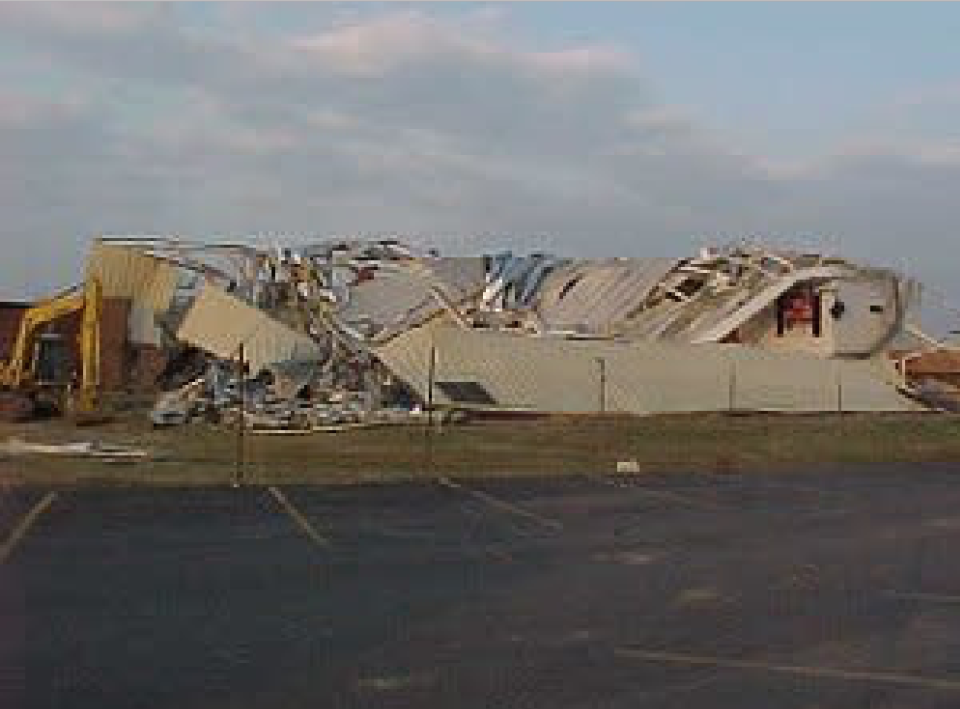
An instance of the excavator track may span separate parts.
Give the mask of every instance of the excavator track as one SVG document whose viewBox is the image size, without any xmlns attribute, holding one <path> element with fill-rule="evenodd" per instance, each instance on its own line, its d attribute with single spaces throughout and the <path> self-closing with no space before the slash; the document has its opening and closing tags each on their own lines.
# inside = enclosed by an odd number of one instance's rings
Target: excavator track
<svg viewBox="0 0 960 709">
<path fill-rule="evenodd" d="M 38 407 L 35 398 L 30 394 L 26 392 L 10 390 L 4 391 L 0 390 L 0 422 L 15 423 L 33 420 L 38 414 Z"/>
</svg>

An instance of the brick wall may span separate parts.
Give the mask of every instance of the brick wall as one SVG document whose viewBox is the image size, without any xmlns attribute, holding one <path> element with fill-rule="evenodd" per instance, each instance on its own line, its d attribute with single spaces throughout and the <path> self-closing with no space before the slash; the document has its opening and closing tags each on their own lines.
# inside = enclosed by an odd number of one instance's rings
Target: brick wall
<svg viewBox="0 0 960 709">
<path fill-rule="evenodd" d="M 137 345 L 129 348 L 131 355 L 131 363 L 127 373 L 126 382 L 130 389 L 141 392 L 154 391 L 157 387 L 157 380 L 164 371 L 169 359 L 166 353 L 159 348 L 148 345 Z"/>
<path fill-rule="evenodd" d="M 30 307 L 27 303 L 2 302 L 0 305 L 0 360 L 7 360 L 10 355 L 18 333 L 21 320 L 24 311 Z"/>
<path fill-rule="evenodd" d="M 127 346 L 128 320 L 130 309 L 130 300 L 125 298 L 104 298 L 101 322 L 101 385 L 106 390 L 121 389 L 127 380 Z"/>
</svg>

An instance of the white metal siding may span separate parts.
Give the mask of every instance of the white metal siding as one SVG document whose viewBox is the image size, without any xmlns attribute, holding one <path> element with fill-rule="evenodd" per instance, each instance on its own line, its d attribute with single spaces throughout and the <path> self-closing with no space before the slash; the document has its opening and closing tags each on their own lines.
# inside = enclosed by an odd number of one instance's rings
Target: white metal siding
<svg viewBox="0 0 960 709">
<path fill-rule="evenodd" d="M 299 333 L 260 310 L 249 305 L 213 285 L 206 283 L 178 330 L 177 338 L 222 358 L 236 357 L 240 344 L 244 345 L 246 359 L 249 363 L 251 372 L 255 374 L 268 365 L 289 360 L 321 360 L 321 349 L 308 335 Z"/>
<path fill-rule="evenodd" d="M 722 411 L 733 407 L 739 409 L 804 412 L 831 411 L 838 409 L 838 386 L 842 391 L 842 404 L 845 411 L 903 411 L 913 407 L 892 385 L 892 372 L 876 361 L 833 361 L 802 354 L 770 352 L 744 346 L 708 344 L 623 343 L 533 337 L 455 328 L 445 324 L 432 324 L 400 336 L 377 351 L 385 365 L 425 397 L 430 347 L 437 348 L 436 380 L 474 380 L 484 386 L 497 402 L 498 408 L 547 412 L 588 413 L 599 409 L 600 385 L 598 357 L 605 361 L 607 383 L 606 400 L 607 410 L 643 414 L 648 413 Z M 439 391 L 434 393 L 438 402 L 449 403 Z"/>
</svg>

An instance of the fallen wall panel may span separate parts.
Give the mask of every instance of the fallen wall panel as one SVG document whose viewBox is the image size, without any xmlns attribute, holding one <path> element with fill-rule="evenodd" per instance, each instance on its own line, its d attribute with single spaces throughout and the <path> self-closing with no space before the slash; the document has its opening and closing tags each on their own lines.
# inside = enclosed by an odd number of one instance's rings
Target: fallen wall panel
<svg viewBox="0 0 960 709">
<path fill-rule="evenodd" d="M 284 324 L 208 282 L 203 287 L 195 302 L 188 311 L 177 333 L 177 339 L 190 344 L 222 358 L 235 358 L 240 346 L 244 345 L 245 357 L 250 366 L 251 373 L 257 373 L 270 364 L 292 360 L 319 361 L 322 357 L 320 347 L 308 336 L 297 332 Z"/>
<path fill-rule="evenodd" d="M 403 334 L 376 350 L 380 360 L 425 399 L 431 347 L 436 351 L 436 382 L 454 384 L 435 388 L 434 399 L 444 405 L 557 413 L 589 413 L 601 410 L 639 414 L 739 410 L 798 412 L 843 411 L 906 411 L 916 407 L 897 391 L 890 366 L 877 361 L 836 361 L 798 354 L 769 352 L 739 345 L 630 343 L 523 336 L 479 330 L 468 331 L 437 323 Z M 496 403 L 481 404 L 476 401 L 457 401 L 446 392 L 471 391 L 473 382 Z"/>
</svg>

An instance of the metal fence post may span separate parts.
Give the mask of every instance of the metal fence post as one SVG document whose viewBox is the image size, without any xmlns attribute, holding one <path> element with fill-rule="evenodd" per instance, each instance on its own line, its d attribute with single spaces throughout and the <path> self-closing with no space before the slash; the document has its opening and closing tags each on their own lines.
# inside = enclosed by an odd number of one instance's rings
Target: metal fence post
<svg viewBox="0 0 960 709">
<path fill-rule="evenodd" d="M 606 359 L 603 357 L 596 357 L 595 360 L 598 364 L 599 370 L 599 413 L 604 414 L 607 408 L 606 401 Z"/>
<path fill-rule="evenodd" d="M 424 441 L 425 451 L 425 466 L 428 472 L 432 474 L 433 470 L 433 426 L 434 390 L 436 367 L 436 349 L 434 345 L 431 345 L 429 352 L 426 406 L 427 412 L 425 437 Z"/>
<path fill-rule="evenodd" d="M 238 356 L 237 367 L 238 384 L 240 396 L 240 406 L 237 424 L 236 451 L 233 486 L 238 488 L 244 476 L 245 452 L 245 447 L 244 443 L 245 433 L 246 384 L 245 377 L 245 354 L 244 345 L 240 343 Z"/>
<path fill-rule="evenodd" d="M 838 413 L 842 416 L 844 412 L 843 390 L 842 373 L 842 367 L 838 362 L 837 367 L 836 385 L 837 395 L 837 407 Z"/>
<path fill-rule="evenodd" d="M 731 358 L 730 365 L 728 391 L 728 409 L 730 413 L 734 412 L 736 407 L 736 394 L 737 380 L 736 361 Z"/>
</svg>

